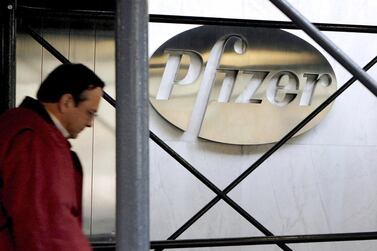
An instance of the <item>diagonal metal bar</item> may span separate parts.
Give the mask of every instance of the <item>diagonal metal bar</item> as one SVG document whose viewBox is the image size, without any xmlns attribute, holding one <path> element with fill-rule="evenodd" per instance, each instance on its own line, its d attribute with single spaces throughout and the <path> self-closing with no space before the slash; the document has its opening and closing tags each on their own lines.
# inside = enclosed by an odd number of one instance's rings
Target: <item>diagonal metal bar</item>
<svg viewBox="0 0 377 251">
<path fill-rule="evenodd" d="M 24 25 L 23 27 L 26 32 L 35 40 L 40 44 L 48 51 L 58 59 L 61 63 L 66 64 L 70 64 L 71 62 L 62 54 L 49 43 L 40 35 L 29 26 L 28 25 Z"/>
<path fill-rule="evenodd" d="M 151 139 L 155 141 L 158 145 L 166 151 L 185 168 L 198 179 L 222 199 L 230 206 L 238 212 L 242 216 L 259 230 L 267 236 L 274 236 L 272 232 L 271 232 L 260 223 L 234 201 L 224 193 L 215 185 L 202 174 L 191 165 L 166 144 L 160 140 L 158 140 L 156 135 L 151 132 L 150 135 Z M 277 244 L 283 250 L 293 250 L 284 244 Z"/>
<path fill-rule="evenodd" d="M 53 46 L 29 26 L 28 25 L 24 25 L 23 27 L 28 34 L 40 44 L 49 52 L 58 59 L 61 63 L 66 64 L 70 64 L 71 62 Z M 103 94 L 103 98 L 108 102 L 114 107 L 115 107 L 115 100 L 109 95 L 105 92 Z"/>
<path fill-rule="evenodd" d="M 184 159 L 165 143 L 160 139 L 152 132 L 150 130 L 150 138 L 154 141 L 168 153 L 191 173 L 206 185 L 210 189 L 218 195 L 234 209 L 259 230 L 267 236 L 273 236 L 273 233 L 271 232 L 260 223 L 225 194 L 211 182 Z M 37 33 L 28 26 L 25 27 L 27 32 L 53 55 L 64 64 L 68 64 L 71 62 L 43 38 Z M 115 107 L 116 101 L 110 96 L 104 93 L 104 98 L 111 104 Z M 279 244 L 279 247 L 286 251 L 292 251 L 289 247 L 283 244 Z"/>
<path fill-rule="evenodd" d="M 342 93 L 351 85 L 357 80 L 356 77 L 352 77 L 334 93 L 320 105 L 286 135 L 277 143 L 264 154 L 246 170 L 230 184 L 223 190 L 223 193 L 228 193 L 240 183 L 244 179 L 264 162 L 268 158 L 283 145 L 300 130 L 308 123 L 317 115 L 330 104 Z M 179 236 L 193 224 L 203 215 L 217 203 L 221 198 L 217 196 L 214 198 L 196 214 L 192 217 L 183 225 L 167 239 L 175 239 Z M 377 57 L 374 57 L 363 69 L 366 71 L 370 69 L 374 65 L 377 63 Z"/>
<path fill-rule="evenodd" d="M 269 0 L 286 15 L 299 27 L 302 29 L 324 49 L 331 55 L 351 73 L 367 88 L 377 97 L 377 82 L 368 74 L 363 71 L 354 61 L 321 32 L 308 20 L 291 5 L 287 1 L 283 0 Z"/>
</svg>

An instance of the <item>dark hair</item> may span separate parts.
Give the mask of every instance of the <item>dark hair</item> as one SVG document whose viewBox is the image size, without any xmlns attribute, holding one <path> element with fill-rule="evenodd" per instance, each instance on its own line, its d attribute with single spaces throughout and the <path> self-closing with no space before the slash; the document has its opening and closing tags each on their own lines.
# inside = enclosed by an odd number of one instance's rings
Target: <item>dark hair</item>
<svg viewBox="0 0 377 251">
<path fill-rule="evenodd" d="M 81 95 L 85 90 L 89 90 L 94 89 L 98 87 L 103 88 L 105 85 L 103 81 L 91 70 L 87 67 L 82 64 L 62 64 L 53 70 L 45 79 L 41 84 L 37 93 L 37 99 L 42 102 L 49 102 L 53 103 L 59 101 L 62 95 L 67 94 L 71 94 L 76 104 L 77 104 L 85 98 Z"/>
</svg>

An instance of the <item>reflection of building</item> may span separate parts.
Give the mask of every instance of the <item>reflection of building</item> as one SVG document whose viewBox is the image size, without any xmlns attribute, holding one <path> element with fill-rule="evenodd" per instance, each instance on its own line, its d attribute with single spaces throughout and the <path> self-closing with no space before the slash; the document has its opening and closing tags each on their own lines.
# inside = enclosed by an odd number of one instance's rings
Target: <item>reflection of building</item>
<svg viewBox="0 0 377 251">
<path fill-rule="evenodd" d="M 375 115 L 376 98 L 359 83 L 355 83 L 335 103 L 327 118 L 313 130 L 290 141 L 267 160 L 247 178 L 237 186 L 228 195 L 275 235 L 286 235 L 374 231 L 377 223 L 375 193 L 377 142 L 374 126 L 377 119 Z M 106 92 L 115 99 L 115 48 L 112 6 L 108 6 L 109 12 L 102 12 L 101 17 L 84 19 L 84 12 L 61 20 L 62 12 L 49 15 L 44 12 L 31 13 L 38 10 L 27 9 L 20 6 L 19 13 L 25 17 L 32 28 L 72 62 L 81 62 L 94 69 L 107 83 Z M 82 159 L 85 169 L 85 230 L 102 241 L 112 237 L 115 227 L 115 111 L 110 104 L 103 102 L 98 118 L 92 131 L 86 131 L 74 145 Z M 187 172 L 151 140 L 150 145 L 150 164 L 151 240 L 162 240 L 168 237 L 209 201 L 216 196 Z M 182 138 L 180 131 L 161 119 L 154 110 L 150 109 L 150 129 L 219 188 L 224 189 L 256 160 L 272 147 L 272 145 L 246 146 L 231 146 L 201 140 L 191 141 Z M 17 74 L 16 99 L 17 103 L 24 95 L 33 95 L 39 82 L 59 61 L 44 49 L 25 32 L 20 30 L 17 36 Z M 221 200 L 178 239 L 219 238 L 245 236 L 260 236 L 261 232 Z M 375 56 L 376 46 L 375 38 L 376 26 L 333 26 L 344 32 L 324 32 L 360 65 L 364 65 Z M 367 1 L 357 12 L 364 10 L 363 15 L 344 15 L 344 11 L 355 12 L 348 6 L 353 1 L 343 1 L 341 8 L 320 7 L 315 1 L 304 6 L 291 2 L 306 11 L 312 21 L 324 23 L 356 23 L 377 25 L 373 14 L 367 14 L 376 7 L 374 1 Z M 218 1 L 219 13 L 225 17 L 237 17 L 247 19 L 275 18 L 267 12 L 273 7 L 241 1 L 232 15 L 229 3 Z M 193 27 L 193 25 L 171 24 L 150 22 L 149 33 L 150 56 L 164 42 L 176 34 Z M 351 250 L 360 249 L 373 250 L 377 245 L 374 241 L 359 242 L 329 243 L 290 245 L 293 250 Z M 196 9 L 194 3 L 173 3 L 169 6 L 162 1 L 151 1 L 151 13 L 164 13 L 175 14 L 176 9 L 183 9 L 182 15 L 210 16 Z M 333 58 L 324 53 L 334 69 L 340 87 L 351 77 Z M 323 51 L 302 32 L 288 29 L 293 33 L 305 39 Z M 244 22 L 249 25 L 286 25 L 279 23 Z M 230 247 L 223 250 L 249 250 L 251 247 Z M 258 246 L 258 250 L 273 250 L 273 246 Z M 188 21 L 198 25 L 199 19 L 192 18 Z M 331 29 L 331 25 L 323 25 L 322 30 Z M 210 14 L 215 11 L 207 6 Z M 157 20 L 158 16 L 152 16 L 152 21 Z M 372 68 L 371 73 L 375 79 L 375 72 Z M 197 3 L 201 7 L 207 3 Z M 331 15 L 326 15 L 326 11 L 331 11 Z M 89 139 L 91 146 L 86 145 Z"/>
</svg>

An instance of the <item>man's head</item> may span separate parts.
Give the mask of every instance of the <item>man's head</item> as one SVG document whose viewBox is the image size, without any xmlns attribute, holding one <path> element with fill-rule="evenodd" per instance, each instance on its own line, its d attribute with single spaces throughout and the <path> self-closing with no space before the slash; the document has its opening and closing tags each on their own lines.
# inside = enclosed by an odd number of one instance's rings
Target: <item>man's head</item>
<svg viewBox="0 0 377 251">
<path fill-rule="evenodd" d="M 91 70 L 82 64 L 65 64 L 59 66 L 48 75 L 41 85 L 37 93 L 37 99 L 44 104 L 47 110 L 53 114 L 61 123 L 69 133 L 71 138 L 76 138 L 79 133 L 86 127 L 91 127 L 93 119 L 98 109 L 99 103 L 103 93 L 104 82 Z"/>
</svg>

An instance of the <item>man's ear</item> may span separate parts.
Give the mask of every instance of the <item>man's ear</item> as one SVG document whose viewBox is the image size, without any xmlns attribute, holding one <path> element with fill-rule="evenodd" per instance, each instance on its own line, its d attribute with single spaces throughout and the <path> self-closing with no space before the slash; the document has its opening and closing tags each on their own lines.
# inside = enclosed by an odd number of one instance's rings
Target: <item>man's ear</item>
<svg viewBox="0 0 377 251">
<path fill-rule="evenodd" d="M 73 107 L 74 107 L 74 101 L 73 96 L 70 94 L 63 94 L 60 98 L 58 104 L 59 111 L 62 113 L 64 113 L 66 112 Z"/>
</svg>

